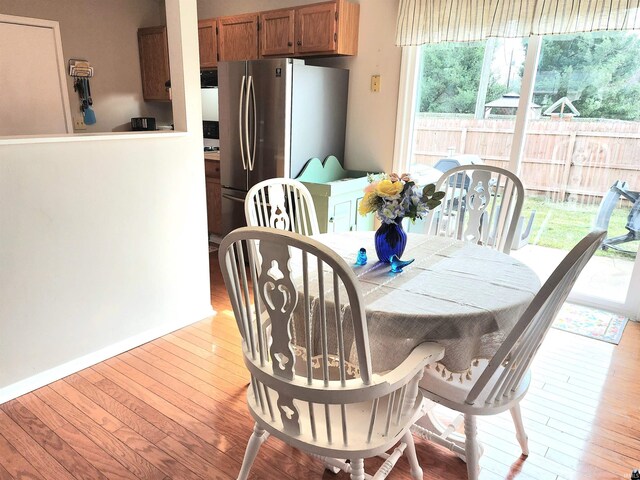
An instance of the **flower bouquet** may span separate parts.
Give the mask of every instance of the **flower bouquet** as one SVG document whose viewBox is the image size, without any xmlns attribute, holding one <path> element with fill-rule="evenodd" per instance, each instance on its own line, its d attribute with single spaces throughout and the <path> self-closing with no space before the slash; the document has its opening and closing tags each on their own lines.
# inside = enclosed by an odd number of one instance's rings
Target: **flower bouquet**
<svg viewBox="0 0 640 480">
<path fill-rule="evenodd" d="M 376 232 L 375 239 L 376 251 L 380 261 L 389 263 L 392 255 L 401 256 L 406 246 L 406 234 L 402 227 L 401 221 L 406 217 L 414 221 L 423 217 L 430 210 L 440 205 L 444 192 L 436 191 L 434 183 L 421 188 L 417 187 L 409 174 L 392 174 L 368 175 L 369 184 L 365 189 L 365 194 L 360 204 L 359 212 L 362 216 L 374 211 L 382 224 Z"/>
</svg>

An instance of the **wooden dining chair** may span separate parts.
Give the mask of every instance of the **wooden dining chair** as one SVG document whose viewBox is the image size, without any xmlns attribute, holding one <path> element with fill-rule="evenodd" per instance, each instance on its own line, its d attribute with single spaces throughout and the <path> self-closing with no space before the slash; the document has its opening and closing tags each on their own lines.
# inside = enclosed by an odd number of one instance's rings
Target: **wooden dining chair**
<svg viewBox="0 0 640 480">
<path fill-rule="evenodd" d="M 498 167 L 486 165 L 464 165 L 447 170 L 436 183 L 436 189 L 445 192 L 441 205 L 428 215 L 427 223 L 427 233 L 464 240 L 497 249 L 506 253 L 510 252 L 522 208 L 524 197 L 524 188 L 521 181 L 514 173 Z"/>
<path fill-rule="evenodd" d="M 246 479 L 261 445 L 269 434 L 322 460 L 327 468 L 338 468 L 351 474 L 353 480 L 365 479 L 363 458 L 380 455 L 398 444 L 379 469 L 377 478 L 384 478 L 403 452 L 407 454 L 413 478 L 423 479 L 409 427 L 426 412 L 417 384 L 425 366 L 440 359 L 444 352 L 442 347 L 432 343 L 421 344 L 395 369 L 383 375 L 373 374 L 363 299 L 353 269 L 332 250 L 313 239 L 298 234 L 271 228 L 244 227 L 233 231 L 222 240 L 219 253 L 221 270 L 241 335 L 244 361 L 252 376 L 247 395 L 248 408 L 256 423 L 245 453 L 238 479 Z"/>
<path fill-rule="evenodd" d="M 245 213 L 247 225 L 252 226 L 270 227 L 298 233 L 305 235 L 315 235 L 320 233 L 313 199 L 307 188 L 299 181 L 292 179 L 275 178 L 262 181 L 252 187 L 247 194 L 245 201 Z"/>
<path fill-rule="evenodd" d="M 579 274 L 593 254 L 599 247 L 606 235 L 606 231 L 594 230 L 582 239 L 564 258 L 541 288 L 492 358 L 476 368 L 470 381 L 450 382 L 434 369 L 428 369 L 420 383 L 420 389 L 424 396 L 464 415 L 465 450 L 451 442 L 448 446 L 466 459 L 469 480 L 478 479 L 479 446 L 476 436 L 476 416 L 497 414 L 509 409 L 516 428 L 516 436 L 524 455 L 528 455 L 528 442 L 521 416 L 519 402 L 527 392 L 531 379 L 529 368 L 535 355 L 560 308 L 566 299 Z M 430 432 L 422 432 L 424 438 L 431 438 Z M 442 444 L 444 439 L 440 438 L 438 443 Z"/>
</svg>

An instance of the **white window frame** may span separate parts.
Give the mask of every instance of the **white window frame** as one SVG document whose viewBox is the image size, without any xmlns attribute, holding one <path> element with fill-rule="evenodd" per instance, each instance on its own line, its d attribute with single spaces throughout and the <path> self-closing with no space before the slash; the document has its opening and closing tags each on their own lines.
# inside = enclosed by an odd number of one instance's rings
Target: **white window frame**
<svg viewBox="0 0 640 480">
<path fill-rule="evenodd" d="M 413 141 L 414 123 L 420 74 L 420 46 L 402 47 L 402 56 L 399 89 L 393 164 L 393 172 L 404 172 L 409 171 Z M 528 45 L 514 130 L 514 134 L 508 169 L 518 175 L 526 139 L 527 118 L 530 110 L 528 106 L 532 98 L 543 36 L 530 36 Z M 569 301 L 620 313 L 634 319 L 640 319 L 640 296 L 633 293 L 640 291 L 640 253 L 634 263 L 624 303 L 618 302 L 581 293 L 570 292 Z"/>
</svg>

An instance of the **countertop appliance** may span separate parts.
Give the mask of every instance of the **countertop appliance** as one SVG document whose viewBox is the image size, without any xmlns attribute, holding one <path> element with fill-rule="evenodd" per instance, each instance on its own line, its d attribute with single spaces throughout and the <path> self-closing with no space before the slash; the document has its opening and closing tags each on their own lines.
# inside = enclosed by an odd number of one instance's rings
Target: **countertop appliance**
<svg viewBox="0 0 640 480">
<path fill-rule="evenodd" d="M 344 154 L 349 70 L 306 65 L 303 60 L 280 58 L 235 62 L 220 62 L 218 66 L 220 121 L 221 173 L 223 235 L 245 224 L 244 201 L 247 191 L 255 184 L 265 179 L 277 177 L 296 178 L 309 159 L 317 157 L 323 160 L 329 155 L 335 155 L 342 163 Z"/>
</svg>

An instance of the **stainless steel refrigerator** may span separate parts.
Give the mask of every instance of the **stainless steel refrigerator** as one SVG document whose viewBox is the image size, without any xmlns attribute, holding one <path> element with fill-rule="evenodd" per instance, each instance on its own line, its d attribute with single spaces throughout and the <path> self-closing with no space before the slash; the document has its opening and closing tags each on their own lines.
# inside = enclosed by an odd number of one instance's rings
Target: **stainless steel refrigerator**
<svg viewBox="0 0 640 480">
<path fill-rule="evenodd" d="M 322 160 L 332 154 L 343 163 L 344 153 L 349 70 L 306 65 L 303 60 L 279 58 L 250 61 L 218 63 L 220 146 L 222 201 L 222 235 L 244 224 L 244 201 L 247 191 L 255 184 L 265 179 L 277 177 L 296 178 L 309 159 L 316 157 Z"/>
</svg>

